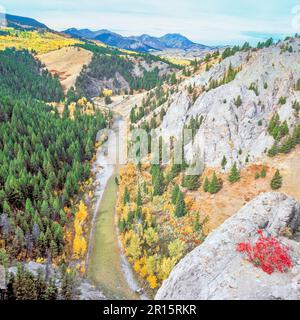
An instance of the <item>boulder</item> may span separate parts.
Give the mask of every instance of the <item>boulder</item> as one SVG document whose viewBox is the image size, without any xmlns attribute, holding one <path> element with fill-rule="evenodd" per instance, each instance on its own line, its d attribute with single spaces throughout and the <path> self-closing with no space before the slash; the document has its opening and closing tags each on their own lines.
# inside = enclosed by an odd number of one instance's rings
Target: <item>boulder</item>
<svg viewBox="0 0 300 320">
<path fill-rule="evenodd" d="M 263 194 L 253 200 L 208 236 L 204 243 L 183 258 L 173 270 L 156 295 L 157 300 L 173 299 L 186 300 L 281 300 L 300 300 L 300 244 L 298 236 L 300 221 L 300 203 L 286 195 L 272 192 Z M 248 242 L 254 243 L 257 239 L 259 229 L 263 230 L 264 234 L 276 237 L 283 244 L 289 246 L 289 251 L 294 266 L 285 273 L 275 272 L 269 275 L 246 260 L 245 256 L 236 250 L 237 243 Z M 290 237 L 286 239 L 287 229 Z"/>
</svg>

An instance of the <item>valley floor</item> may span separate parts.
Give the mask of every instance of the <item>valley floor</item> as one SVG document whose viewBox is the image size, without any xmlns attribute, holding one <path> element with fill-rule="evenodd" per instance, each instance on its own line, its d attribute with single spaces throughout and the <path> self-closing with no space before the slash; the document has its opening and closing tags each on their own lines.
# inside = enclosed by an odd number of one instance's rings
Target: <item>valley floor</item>
<svg viewBox="0 0 300 320">
<path fill-rule="evenodd" d="M 88 278 L 93 284 L 101 289 L 108 298 L 115 299 L 126 299 L 135 300 L 141 298 L 137 292 L 140 288 L 136 282 L 130 266 L 122 252 L 118 237 L 118 232 L 115 211 L 118 189 L 115 180 L 119 170 L 119 165 L 112 166 L 107 160 L 105 149 L 105 144 L 100 148 L 95 165 L 95 172 L 97 177 L 96 181 L 100 184 L 96 188 L 95 194 L 98 199 L 95 206 L 94 219 L 92 226 L 89 249 L 87 260 L 87 274 Z M 121 118 L 115 119 L 114 130 L 115 132 L 127 123 Z"/>
<path fill-rule="evenodd" d="M 95 230 L 93 240 L 93 249 L 91 253 L 90 262 L 88 270 L 88 277 L 92 283 L 101 287 L 107 297 L 118 299 L 139 299 L 138 295 L 131 290 L 124 276 L 121 264 L 120 249 L 118 243 L 117 231 L 116 230 L 114 213 L 117 194 L 117 187 L 114 180 L 114 176 L 112 176 L 109 181 L 103 196 L 97 218 L 95 224 Z"/>
</svg>

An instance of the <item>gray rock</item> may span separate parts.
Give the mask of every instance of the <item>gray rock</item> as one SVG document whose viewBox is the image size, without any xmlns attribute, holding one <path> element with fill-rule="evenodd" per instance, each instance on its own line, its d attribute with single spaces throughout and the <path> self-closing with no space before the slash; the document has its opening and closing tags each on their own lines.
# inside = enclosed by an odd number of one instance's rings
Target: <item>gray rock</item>
<svg viewBox="0 0 300 320">
<path fill-rule="evenodd" d="M 201 150 L 201 157 L 206 166 L 220 168 L 223 155 L 227 160 L 226 172 L 230 169 L 235 161 L 240 168 L 246 164 L 246 159 L 253 162 L 263 158 L 267 149 L 273 145 L 274 140 L 267 132 L 268 123 L 276 111 L 279 113 L 281 121 L 287 121 L 290 127 L 294 126 L 297 121 L 292 106 L 294 100 L 300 101 L 300 92 L 295 90 L 295 84 L 300 77 L 300 56 L 298 52 L 300 43 L 299 38 L 292 43 L 294 53 L 282 53 L 279 45 L 262 50 L 246 53 L 239 53 L 226 59 L 213 67 L 209 71 L 187 80 L 183 83 L 179 92 L 170 97 L 171 104 L 161 125 L 156 131 L 168 141 L 170 136 L 179 137 L 185 124 L 189 124 L 190 118 L 198 115 L 204 118 L 202 125 L 195 137 L 195 141 Z M 237 75 L 234 81 L 203 93 L 193 104 L 185 88 L 191 84 L 200 87 L 208 85 L 210 80 L 222 79 L 230 64 L 235 68 L 242 67 L 242 69 Z M 249 87 L 252 82 L 258 86 L 258 97 Z M 240 95 L 243 104 L 238 108 L 233 101 Z M 191 143 L 186 148 L 186 153 L 190 158 L 193 153 Z M 279 105 L 279 97 L 287 97 L 286 105 Z"/>
<path fill-rule="evenodd" d="M 88 281 L 82 281 L 77 289 L 78 293 L 78 300 L 107 300 L 107 299 L 103 293 L 95 287 L 91 285 Z"/>
<path fill-rule="evenodd" d="M 300 243 L 281 236 L 283 230 L 288 227 L 294 232 L 300 227 L 300 203 L 291 198 L 279 193 L 266 193 L 256 198 L 208 236 L 204 243 L 187 255 L 173 270 L 156 295 L 157 300 L 173 299 L 188 300 L 222 300 L 237 299 L 241 300 L 272 299 L 282 299 L 289 300 L 300 299 Z M 276 272 L 271 275 L 267 274 L 247 261 L 244 256 L 236 251 L 236 245 L 241 242 L 254 242 L 258 237 L 257 230 L 263 228 L 265 233 L 277 237 L 284 244 L 289 246 L 294 267 L 285 273 Z"/>
</svg>

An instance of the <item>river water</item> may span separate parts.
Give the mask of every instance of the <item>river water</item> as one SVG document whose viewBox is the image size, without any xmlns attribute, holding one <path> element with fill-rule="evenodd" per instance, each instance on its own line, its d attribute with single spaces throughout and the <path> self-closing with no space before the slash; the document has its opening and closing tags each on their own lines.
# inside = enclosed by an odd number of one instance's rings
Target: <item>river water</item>
<svg viewBox="0 0 300 320">
<path fill-rule="evenodd" d="M 118 146 L 117 139 L 114 138 L 119 135 L 124 139 L 124 133 L 126 133 L 126 123 L 122 117 L 116 117 L 112 130 L 107 132 L 108 139 L 98 150 L 95 161 L 92 167 L 92 171 L 95 175 L 95 183 L 94 181 L 95 189 L 94 194 L 96 203 L 93 211 L 92 218 L 86 261 L 86 270 L 88 270 L 91 252 L 93 249 L 93 240 L 95 229 L 95 223 L 101 208 L 101 203 L 105 189 L 106 189 L 108 182 L 113 175 L 118 173 L 119 167 L 118 161 L 119 157 L 118 155 L 108 156 L 108 148 L 117 150 Z M 141 289 L 136 280 L 131 267 L 126 257 L 123 252 L 121 243 L 119 237 L 119 233 L 117 225 L 117 219 L 115 216 L 115 224 L 114 229 L 117 235 L 118 240 L 121 268 L 124 277 L 129 287 L 133 292 L 138 293 L 141 299 L 148 299 L 148 298 L 142 289 Z M 115 156 L 117 163 L 112 160 Z M 117 194 L 112 198 L 116 199 Z M 99 133 L 97 138 L 101 138 Z M 110 214 L 115 215 L 115 211 Z"/>
</svg>

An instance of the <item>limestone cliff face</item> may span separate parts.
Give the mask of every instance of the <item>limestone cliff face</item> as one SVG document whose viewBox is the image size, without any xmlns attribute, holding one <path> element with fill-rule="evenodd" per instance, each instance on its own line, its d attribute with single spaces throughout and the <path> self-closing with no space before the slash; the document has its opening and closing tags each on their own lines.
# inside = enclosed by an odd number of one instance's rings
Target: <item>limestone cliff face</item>
<svg viewBox="0 0 300 320">
<path fill-rule="evenodd" d="M 156 300 L 173 299 L 211 300 L 226 299 L 300 299 L 300 244 L 299 240 L 300 214 L 300 203 L 293 199 L 279 193 L 267 193 L 258 197 L 248 204 L 205 239 L 204 243 L 189 254 L 175 267 L 156 295 Z M 253 242 L 258 238 L 257 229 L 264 229 L 264 233 L 274 236 L 284 244 L 289 246 L 294 267 L 285 273 L 276 272 L 271 275 L 266 274 L 260 269 L 255 267 L 250 263 L 246 261 L 242 254 L 236 252 L 236 245 L 241 242 Z M 293 235 L 292 240 L 283 236 L 284 232 L 288 227 Z"/>
<path fill-rule="evenodd" d="M 201 94 L 194 104 L 186 90 L 181 90 L 170 98 L 172 102 L 162 123 L 158 130 L 166 139 L 171 136 L 178 137 L 181 133 L 184 125 L 189 123 L 190 119 L 198 115 L 204 118 L 202 125 L 196 135 L 195 139 L 199 144 L 202 152 L 203 160 L 206 166 L 219 168 L 224 155 L 227 159 L 227 171 L 235 161 L 240 167 L 246 164 L 246 158 L 249 162 L 258 160 L 264 156 L 267 149 L 271 147 L 274 141 L 267 131 L 268 124 L 274 113 L 278 112 L 282 121 L 286 120 L 291 128 L 297 121 L 292 105 L 294 101 L 300 101 L 300 91 L 295 91 L 295 84 L 300 77 L 300 58 L 299 51 L 300 39 L 294 39 L 289 45 L 293 47 L 293 52 L 282 52 L 281 43 L 273 47 L 247 53 L 242 52 L 228 58 L 211 68 L 211 70 L 186 81 L 184 85 L 194 85 L 198 87 L 207 86 L 211 80 L 221 80 L 231 64 L 233 68 L 242 68 L 233 81 L 217 88 Z M 243 104 L 237 108 L 235 101 L 239 95 Z M 279 102 L 280 97 L 286 97 L 286 104 L 282 105 Z M 249 89 L 252 82 L 257 88 L 257 93 Z M 191 156 L 191 144 L 186 147 L 186 153 Z"/>
</svg>

